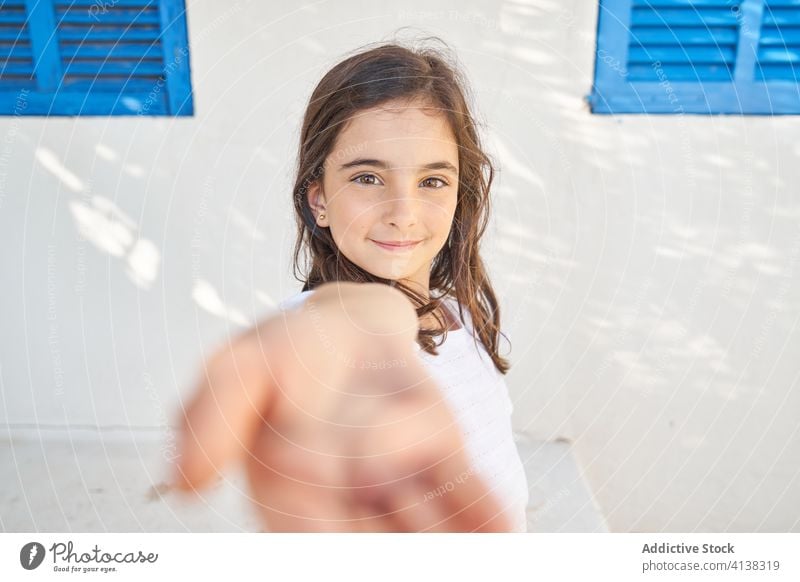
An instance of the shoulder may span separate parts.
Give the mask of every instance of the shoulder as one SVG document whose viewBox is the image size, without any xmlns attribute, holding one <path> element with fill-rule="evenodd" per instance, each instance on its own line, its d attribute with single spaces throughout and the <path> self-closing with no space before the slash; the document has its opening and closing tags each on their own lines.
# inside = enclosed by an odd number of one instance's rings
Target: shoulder
<svg viewBox="0 0 800 582">
<path fill-rule="evenodd" d="M 294 309 L 300 306 L 315 290 L 307 290 L 295 294 L 285 299 L 278 303 L 278 310 L 283 311 Z"/>
<path fill-rule="evenodd" d="M 473 321 L 469 310 L 465 307 L 461 306 L 457 298 L 451 295 L 443 296 L 443 302 L 455 318 L 460 322 L 464 329 L 468 331 L 470 335 L 474 335 Z"/>
<path fill-rule="evenodd" d="M 501 377 L 503 376 L 496 368 L 482 340 L 476 332 L 470 311 L 465 306 L 461 306 L 456 298 L 448 295 L 442 299 L 456 319 L 460 321 L 464 328 L 463 330 L 456 330 L 456 333 L 463 333 L 470 341 L 481 358 L 489 363 L 492 369 Z M 503 335 L 507 335 L 504 330 Z"/>
</svg>

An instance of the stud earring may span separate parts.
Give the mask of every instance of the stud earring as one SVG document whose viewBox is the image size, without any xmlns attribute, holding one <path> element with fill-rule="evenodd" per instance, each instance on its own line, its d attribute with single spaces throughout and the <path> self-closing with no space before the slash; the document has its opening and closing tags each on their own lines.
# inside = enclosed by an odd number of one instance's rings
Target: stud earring
<svg viewBox="0 0 800 582">
<path fill-rule="evenodd" d="M 318 218 L 318 220 L 321 220 L 325 218 L 325 214 L 323 213 L 321 213 Z"/>
</svg>

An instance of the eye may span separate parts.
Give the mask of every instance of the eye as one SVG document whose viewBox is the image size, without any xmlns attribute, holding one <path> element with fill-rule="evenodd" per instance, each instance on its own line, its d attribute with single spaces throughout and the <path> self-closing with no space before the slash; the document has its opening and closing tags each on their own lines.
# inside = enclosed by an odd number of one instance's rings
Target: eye
<svg viewBox="0 0 800 582">
<path fill-rule="evenodd" d="M 442 188 L 449 185 L 446 181 L 440 178 L 436 177 L 431 177 L 424 180 L 423 180 L 422 184 L 429 183 L 427 182 L 433 181 L 438 182 L 440 185 L 429 186 L 436 189 Z"/>
<path fill-rule="evenodd" d="M 379 185 L 380 183 L 379 179 L 373 174 L 362 174 L 352 179 L 352 181 L 358 184 L 365 185 Z M 366 179 L 368 181 L 362 181 L 362 179 Z"/>
</svg>

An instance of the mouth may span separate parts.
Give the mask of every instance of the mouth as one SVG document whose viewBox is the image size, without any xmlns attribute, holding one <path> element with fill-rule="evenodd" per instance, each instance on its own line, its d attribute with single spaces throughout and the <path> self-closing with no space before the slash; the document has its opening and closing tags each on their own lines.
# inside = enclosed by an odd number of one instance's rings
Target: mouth
<svg viewBox="0 0 800 582">
<path fill-rule="evenodd" d="M 371 239 L 370 240 L 381 248 L 389 251 L 400 252 L 408 251 L 414 248 L 420 244 L 423 240 L 413 241 L 378 241 Z"/>
</svg>

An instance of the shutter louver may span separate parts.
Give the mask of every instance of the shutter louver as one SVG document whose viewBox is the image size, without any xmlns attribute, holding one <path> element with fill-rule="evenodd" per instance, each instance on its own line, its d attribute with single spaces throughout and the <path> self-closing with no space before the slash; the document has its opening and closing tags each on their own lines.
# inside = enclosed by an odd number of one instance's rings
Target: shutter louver
<svg viewBox="0 0 800 582">
<path fill-rule="evenodd" d="M 701 0 L 693 2 L 677 0 L 634 0 L 631 14 L 627 69 L 630 81 L 653 81 L 658 79 L 654 63 L 659 63 L 664 75 L 672 81 L 722 81 L 731 80 L 736 59 L 738 33 L 737 28 L 737 14 L 739 2 L 727 0 Z"/>
<path fill-rule="evenodd" d="M 96 0 L 74 0 L 70 2 L 55 2 L 55 17 L 59 47 L 64 77 L 60 91 L 76 91 L 104 93 L 127 94 L 143 92 L 149 93 L 163 77 L 163 52 L 160 36 L 160 22 L 158 2 L 153 0 L 118 0 L 99 10 Z M 153 95 L 158 101 L 154 109 L 164 110 L 164 91 Z"/>
<path fill-rule="evenodd" d="M 27 21 L 26 8 L 24 0 L 0 2 L 3 17 L 0 21 L 0 90 L 12 91 L 26 88 L 31 89 L 35 88 L 33 57 Z"/>
</svg>

